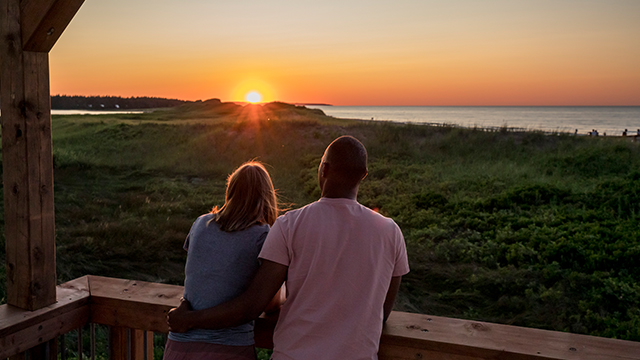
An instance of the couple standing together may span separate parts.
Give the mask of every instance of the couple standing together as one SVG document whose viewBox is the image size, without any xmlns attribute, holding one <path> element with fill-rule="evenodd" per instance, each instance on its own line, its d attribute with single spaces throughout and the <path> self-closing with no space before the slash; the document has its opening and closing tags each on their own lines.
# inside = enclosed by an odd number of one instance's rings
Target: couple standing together
<svg viewBox="0 0 640 360">
<path fill-rule="evenodd" d="M 318 170 L 318 179 L 322 195 L 318 201 L 278 217 L 276 194 L 268 173 L 260 163 L 252 162 L 242 165 L 228 179 L 224 206 L 198 218 L 193 224 L 184 246 L 188 252 L 186 265 L 184 298 L 179 307 L 170 311 L 168 321 L 171 330 L 165 351 L 165 360 L 190 359 L 256 359 L 253 337 L 253 322 L 265 309 L 282 304 L 280 293 L 286 281 L 286 300 L 282 306 L 273 337 L 274 346 L 272 360 L 303 360 L 318 359 L 343 360 L 376 359 L 383 325 L 390 313 L 403 275 L 409 272 L 405 243 L 400 229 L 393 221 L 359 204 L 356 200 L 360 182 L 367 174 L 367 151 L 360 141 L 350 136 L 342 136 L 332 142 L 325 151 Z"/>
</svg>

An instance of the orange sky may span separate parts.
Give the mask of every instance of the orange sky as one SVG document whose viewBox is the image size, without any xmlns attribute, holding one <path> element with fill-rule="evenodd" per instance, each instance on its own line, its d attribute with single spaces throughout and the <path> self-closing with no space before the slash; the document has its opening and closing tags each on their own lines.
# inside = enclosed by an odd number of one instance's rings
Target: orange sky
<svg viewBox="0 0 640 360">
<path fill-rule="evenodd" d="M 51 94 L 84 95 L 154 96 L 192 100 L 218 98 L 227 101 L 242 101 L 246 93 L 253 90 L 262 93 L 264 101 L 329 103 L 336 105 L 640 105 L 640 0 L 563 0 L 551 1 L 529 0 L 384 0 L 211 1 L 195 0 L 86 0 L 84 4 L 50 54 Z"/>
</svg>

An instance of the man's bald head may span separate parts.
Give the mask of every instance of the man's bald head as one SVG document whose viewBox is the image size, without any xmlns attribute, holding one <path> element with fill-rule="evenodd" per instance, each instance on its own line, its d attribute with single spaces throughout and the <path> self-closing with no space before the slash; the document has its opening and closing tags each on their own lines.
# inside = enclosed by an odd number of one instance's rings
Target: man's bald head
<svg viewBox="0 0 640 360">
<path fill-rule="evenodd" d="M 341 136 L 332 142 L 326 149 L 322 162 L 329 165 L 333 173 L 346 183 L 352 184 L 356 184 L 366 176 L 367 172 L 367 151 L 363 144 L 358 140 L 351 136 Z"/>
</svg>

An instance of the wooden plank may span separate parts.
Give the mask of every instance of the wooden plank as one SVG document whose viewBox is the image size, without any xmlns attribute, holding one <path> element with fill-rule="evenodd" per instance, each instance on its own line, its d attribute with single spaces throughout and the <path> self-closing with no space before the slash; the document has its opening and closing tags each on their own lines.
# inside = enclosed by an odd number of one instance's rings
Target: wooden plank
<svg viewBox="0 0 640 360">
<path fill-rule="evenodd" d="M 56 0 L 23 0 L 20 2 L 21 14 L 21 20 L 23 45 L 26 41 L 24 39 L 30 38 L 38 26 L 46 16 L 49 11 L 52 7 Z M 29 13 L 29 17 L 25 15 Z"/>
<path fill-rule="evenodd" d="M 110 335 L 109 339 L 110 359 L 113 360 L 128 360 L 128 329 L 125 327 L 112 326 L 110 329 Z"/>
<path fill-rule="evenodd" d="M 383 344 L 430 351 L 441 353 L 486 359 L 605 359 L 640 359 L 640 343 L 635 342 L 527 328 L 425 315 L 393 312 L 384 328 L 382 340 Z"/>
<path fill-rule="evenodd" d="M 0 2 L 1 27 L 0 47 L 0 57 L 2 61 L 2 84 L 0 93 L 2 108 L 2 132 L 3 180 L 5 212 L 6 264 L 7 288 L 7 303 L 24 308 L 30 308 L 29 234 L 28 213 L 28 182 L 26 143 L 26 129 L 24 89 L 24 67 L 23 54 L 20 38 L 20 17 L 19 0 L 7 0 Z"/>
<path fill-rule="evenodd" d="M 21 18 L 23 23 L 22 42 L 26 51 L 43 52 L 48 53 L 52 48 L 64 31 L 82 5 L 85 0 L 23 0 L 21 8 Z"/>
<path fill-rule="evenodd" d="M 58 354 L 59 350 L 58 341 L 59 337 L 57 337 L 49 341 L 49 353 L 48 355 L 50 360 L 58 360 Z"/>
<path fill-rule="evenodd" d="M 160 308 L 154 307 L 134 305 L 135 306 L 117 304 L 111 306 L 100 303 L 91 302 L 91 317 L 90 322 L 98 324 L 113 326 L 125 326 L 137 329 L 147 330 L 157 332 L 168 333 L 168 328 L 166 321 L 166 315 L 173 306 Z"/>
<path fill-rule="evenodd" d="M 26 353 L 24 352 L 9 357 L 8 359 L 11 360 L 25 360 L 26 358 Z"/>
<path fill-rule="evenodd" d="M 90 310 L 88 304 L 50 319 L 40 322 L 37 324 L 19 331 L 11 333 L 6 336 L 0 337 L 0 358 L 4 358 L 32 348 L 43 343 L 56 338 L 61 335 L 71 331 L 87 323 L 90 315 Z"/>
<path fill-rule="evenodd" d="M 482 358 L 465 356 L 425 350 L 402 346 L 391 345 L 385 342 L 381 342 L 380 349 L 378 355 L 379 360 L 408 360 L 423 359 L 446 360 L 485 360 Z"/>
<path fill-rule="evenodd" d="M 179 286 L 153 283 L 139 281 L 90 276 L 89 278 L 91 297 L 91 307 L 92 311 L 91 322 L 113 326 L 124 326 L 135 329 L 139 329 L 165 333 L 169 330 L 166 321 L 166 315 L 171 308 L 178 306 L 183 293 L 183 287 Z"/>
<path fill-rule="evenodd" d="M 10 305 L 0 305 L 0 359 L 25 351 L 45 342 L 56 338 L 61 335 L 81 326 L 87 323 L 90 315 L 88 283 L 87 277 L 83 277 L 61 285 L 57 289 L 57 303 L 33 312 L 20 309 Z"/>
<path fill-rule="evenodd" d="M 146 359 L 151 360 L 153 359 L 153 332 L 136 329 L 131 329 L 131 360 L 145 360 L 145 352 L 146 354 Z"/>
<path fill-rule="evenodd" d="M 149 305 L 173 307 L 178 306 L 184 291 L 183 286 L 147 282 L 143 281 L 124 279 L 111 278 L 91 275 L 87 275 L 89 287 L 93 302 L 97 301 L 110 300 L 117 302 L 129 302 Z"/>
<path fill-rule="evenodd" d="M 28 311 L 9 305 L 0 305 L 0 340 L 12 334 L 28 328 L 36 327 L 41 323 L 79 308 L 89 305 L 89 295 L 88 280 L 86 276 L 61 285 L 57 287 L 57 303 L 35 311 Z"/>
<path fill-rule="evenodd" d="M 37 309 L 52 304 L 56 298 L 56 273 L 53 184 L 53 166 L 51 140 L 51 126 L 48 53 L 23 52 L 25 75 L 25 108 L 26 142 L 27 156 L 29 212 L 30 281 L 31 297 L 29 309 Z"/>
<path fill-rule="evenodd" d="M 58 347 L 57 346 L 57 339 L 52 339 L 34 347 L 27 352 L 30 360 L 57 360 L 57 351 Z"/>
</svg>

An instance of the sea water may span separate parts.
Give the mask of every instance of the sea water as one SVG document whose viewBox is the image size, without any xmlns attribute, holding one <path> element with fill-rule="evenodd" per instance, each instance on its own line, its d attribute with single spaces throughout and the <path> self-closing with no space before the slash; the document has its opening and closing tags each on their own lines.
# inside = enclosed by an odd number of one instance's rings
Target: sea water
<svg viewBox="0 0 640 360">
<path fill-rule="evenodd" d="M 98 115 L 121 114 L 140 114 L 145 111 L 139 110 L 76 110 L 51 109 L 51 115 Z"/>
<path fill-rule="evenodd" d="M 413 123 L 442 124 L 474 128 L 499 128 L 503 127 L 527 130 L 538 130 L 548 132 L 560 132 L 573 133 L 577 130 L 578 134 L 586 135 L 593 130 L 597 130 L 600 135 L 615 135 L 620 136 L 624 130 L 628 128 L 628 135 L 636 135 L 640 125 L 640 106 L 599 106 L 577 107 L 561 106 L 541 107 L 497 106 L 343 106 L 320 106 L 310 105 L 306 107 L 322 109 L 327 115 L 339 118 L 343 118 Z"/>
</svg>

